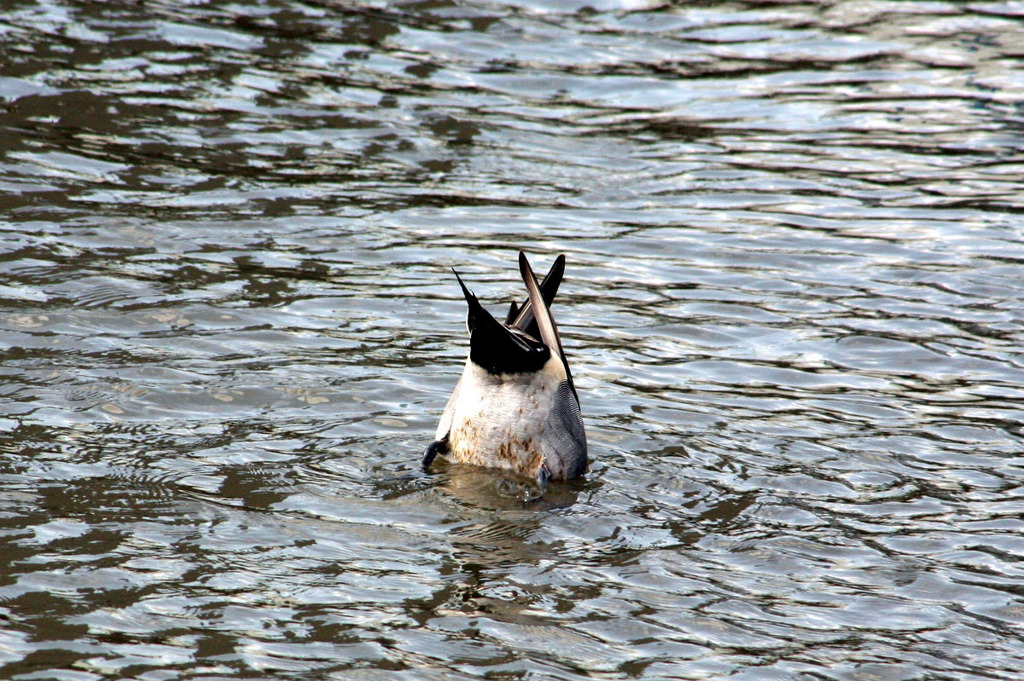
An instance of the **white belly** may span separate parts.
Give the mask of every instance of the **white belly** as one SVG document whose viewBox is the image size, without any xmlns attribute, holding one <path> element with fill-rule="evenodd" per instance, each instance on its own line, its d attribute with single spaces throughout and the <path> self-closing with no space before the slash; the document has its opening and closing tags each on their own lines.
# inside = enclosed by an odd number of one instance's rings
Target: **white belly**
<svg viewBox="0 0 1024 681">
<path fill-rule="evenodd" d="M 441 439 L 447 432 L 449 456 L 458 462 L 504 469 L 532 477 L 538 476 L 551 447 L 551 422 L 549 417 L 553 410 L 559 384 L 566 380 L 564 369 L 558 360 L 551 358 L 541 371 L 532 373 L 492 375 L 469 361 L 439 427 L 437 437 Z"/>
</svg>

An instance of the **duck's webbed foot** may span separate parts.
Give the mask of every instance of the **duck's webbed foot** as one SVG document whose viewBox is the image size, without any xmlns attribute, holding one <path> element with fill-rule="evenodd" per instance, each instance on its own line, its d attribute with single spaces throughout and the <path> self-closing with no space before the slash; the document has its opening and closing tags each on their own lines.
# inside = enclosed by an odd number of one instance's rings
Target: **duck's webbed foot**
<svg viewBox="0 0 1024 681">
<path fill-rule="evenodd" d="M 429 444 L 426 449 L 422 461 L 422 466 L 424 470 L 427 470 L 432 462 L 438 454 L 446 454 L 448 450 L 448 440 L 447 436 Z"/>
</svg>

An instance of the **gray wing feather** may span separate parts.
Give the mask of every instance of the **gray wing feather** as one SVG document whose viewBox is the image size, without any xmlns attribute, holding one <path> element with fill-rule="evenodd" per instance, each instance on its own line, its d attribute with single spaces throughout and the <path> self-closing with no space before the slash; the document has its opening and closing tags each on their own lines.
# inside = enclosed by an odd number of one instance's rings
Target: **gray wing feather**
<svg viewBox="0 0 1024 681">
<path fill-rule="evenodd" d="M 558 387 L 553 407 L 547 418 L 546 439 L 547 449 L 545 459 L 545 465 L 551 478 L 558 479 L 571 479 L 583 474 L 587 468 L 587 447 L 585 431 L 578 402 L 574 392 L 568 382 L 561 382 Z"/>
</svg>

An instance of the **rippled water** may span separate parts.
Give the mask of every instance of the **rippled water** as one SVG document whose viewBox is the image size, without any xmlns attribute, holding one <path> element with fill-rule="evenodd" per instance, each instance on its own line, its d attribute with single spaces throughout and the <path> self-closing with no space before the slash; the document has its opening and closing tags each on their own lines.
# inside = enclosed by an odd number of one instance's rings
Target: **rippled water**
<svg viewBox="0 0 1024 681">
<path fill-rule="evenodd" d="M 872 2 L 798 3 L 527 2 L 517 3 L 65 2 L 7 2 L 0 18 L 0 340 L 4 359 L 0 427 L 0 677 L 13 679 L 446 678 L 1009 679 L 1024 669 L 1024 355 L 1024 70 L 1024 7 L 1019 3 Z M 583 404 L 593 463 L 585 481 L 535 491 L 489 472 L 447 466 L 427 475 L 417 465 L 465 356 L 464 303 L 448 268 L 455 265 L 493 310 L 522 295 L 514 259 L 523 247 L 542 270 L 559 251 L 568 254 L 567 278 L 555 307 Z"/>
</svg>

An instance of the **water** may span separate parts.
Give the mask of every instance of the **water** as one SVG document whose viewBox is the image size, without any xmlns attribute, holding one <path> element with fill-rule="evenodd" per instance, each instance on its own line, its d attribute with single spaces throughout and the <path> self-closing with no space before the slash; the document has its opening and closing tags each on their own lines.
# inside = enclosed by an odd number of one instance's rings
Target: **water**
<svg viewBox="0 0 1024 681">
<path fill-rule="evenodd" d="M 0 479 L 0 677 L 20 680 L 620 678 L 839 679 L 1007 679 L 1024 667 L 1024 458 L 1024 295 L 1022 7 L 1019 3 L 703 3 L 615 2 L 354 4 L 262 2 L 73 3 L 7 2 L 0 21 L 0 339 L 3 355 Z M 566 252 L 567 278 L 555 308 L 581 397 L 593 462 L 586 480 L 542 491 L 490 473 L 442 465 L 429 476 L 417 464 L 465 358 L 464 302 L 448 267 L 454 266 L 495 311 L 522 294 L 514 257 L 524 247 L 539 270 Z"/>
</svg>

